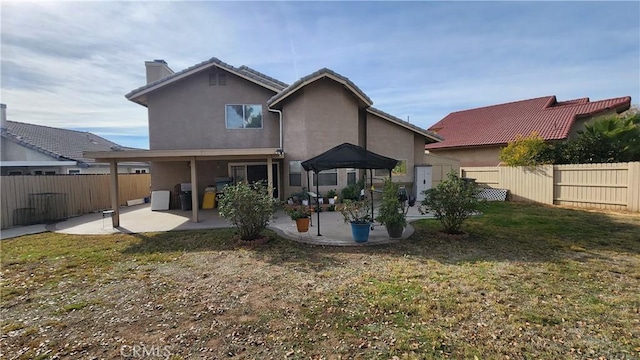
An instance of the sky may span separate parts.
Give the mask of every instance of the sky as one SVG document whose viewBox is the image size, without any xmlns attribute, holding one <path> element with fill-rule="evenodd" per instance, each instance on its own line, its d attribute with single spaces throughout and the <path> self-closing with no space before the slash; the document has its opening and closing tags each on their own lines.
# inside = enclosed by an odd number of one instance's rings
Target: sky
<svg viewBox="0 0 640 360">
<path fill-rule="evenodd" d="M 593 100 L 631 95 L 633 104 L 640 103 L 640 2 L 222 2 L 179 2 L 157 1 L 107 2 L 13 2 L 1 1 L 0 77 L 1 83 L 0 102 L 7 104 L 8 120 L 92 132 L 125 146 L 148 148 L 147 109 L 125 99 L 126 93 L 145 84 L 145 60 L 164 59 L 175 72 L 214 57 L 237 67 L 246 65 L 289 84 L 325 66 L 349 78 L 372 99 L 375 107 L 424 128 L 428 128 L 451 112 L 519 100 L 554 95 L 560 100 L 588 97 Z"/>
</svg>

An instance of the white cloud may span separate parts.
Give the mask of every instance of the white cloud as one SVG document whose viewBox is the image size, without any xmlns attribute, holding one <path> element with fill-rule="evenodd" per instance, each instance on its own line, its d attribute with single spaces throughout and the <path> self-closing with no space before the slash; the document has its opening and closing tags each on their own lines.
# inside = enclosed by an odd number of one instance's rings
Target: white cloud
<svg viewBox="0 0 640 360">
<path fill-rule="evenodd" d="M 2 2 L 2 102 L 8 104 L 9 119 L 60 127 L 89 129 L 105 136 L 146 136 L 147 117 L 145 108 L 127 101 L 123 94 L 144 84 L 144 60 L 165 59 L 174 70 L 178 71 L 215 56 L 235 66 L 246 64 L 283 81 L 290 82 L 322 67 L 328 67 L 350 78 L 373 99 L 376 107 L 426 128 L 452 111 L 539 96 L 556 95 L 561 99 L 588 97 L 595 99 L 631 95 L 636 103 L 640 97 L 640 30 L 637 20 L 639 3 L 532 3 L 348 2 L 312 3 L 268 2 L 264 3 L 200 2 Z"/>
</svg>

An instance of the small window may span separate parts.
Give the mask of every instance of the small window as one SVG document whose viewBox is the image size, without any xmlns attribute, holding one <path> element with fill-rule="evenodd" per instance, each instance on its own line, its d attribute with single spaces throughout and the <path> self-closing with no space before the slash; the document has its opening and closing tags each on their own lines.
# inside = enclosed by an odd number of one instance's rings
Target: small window
<svg viewBox="0 0 640 360">
<path fill-rule="evenodd" d="M 337 186 L 337 169 L 328 169 L 330 170 L 325 170 L 318 173 L 317 176 L 313 175 L 313 186 Z"/>
<path fill-rule="evenodd" d="M 70 175 L 76 175 L 81 173 L 82 172 L 78 169 L 68 169 L 68 172 L 66 172 Z"/>
<path fill-rule="evenodd" d="M 225 73 L 222 73 L 218 74 L 218 85 L 223 86 L 227 85 L 226 84 L 226 75 Z"/>
<path fill-rule="evenodd" d="M 356 184 L 357 182 L 357 174 L 356 169 L 352 168 L 348 168 L 347 171 L 347 185 Z"/>
<path fill-rule="evenodd" d="M 13 176 L 18 175 L 22 175 L 22 171 L 20 170 L 9 170 L 8 173 L 8 175 Z"/>
<path fill-rule="evenodd" d="M 407 161 L 405 160 L 399 160 L 399 161 L 396 166 L 392 171 L 392 175 L 397 176 L 403 176 L 407 175 Z"/>
<path fill-rule="evenodd" d="M 289 161 L 289 185 L 292 186 L 300 186 L 302 185 L 301 178 L 301 161 Z"/>
<path fill-rule="evenodd" d="M 31 173 L 34 175 L 43 175 L 43 171 L 40 170 L 36 170 Z"/>
<path fill-rule="evenodd" d="M 217 85 L 217 74 L 213 73 L 209 74 L 209 85 L 211 86 L 213 86 Z"/>
<path fill-rule="evenodd" d="M 56 175 L 56 171 L 45 171 L 44 174 L 47 175 Z"/>
<path fill-rule="evenodd" d="M 239 104 L 235 105 L 226 105 L 226 125 L 227 129 L 259 128 L 262 128 L 262 105 L 252 104 Z"/>
<path fill-rule="evenodd" d="M 136 169 L 134 170 L 135 174 L 143 174 L 147 173 L 147 170 L 145 169 Z"/>
<path fill-rule="evenodd" d="M 396 166 L 392 171 L 392 176 L 403 176 L 407 175 L 407 164 L 406 160 L 399 160 L 399 161 Z M 389 176 L 389 171 L 386 169 L 376 169 L 375 171 L 375 175 L 378 176 Z"/>
</svg>

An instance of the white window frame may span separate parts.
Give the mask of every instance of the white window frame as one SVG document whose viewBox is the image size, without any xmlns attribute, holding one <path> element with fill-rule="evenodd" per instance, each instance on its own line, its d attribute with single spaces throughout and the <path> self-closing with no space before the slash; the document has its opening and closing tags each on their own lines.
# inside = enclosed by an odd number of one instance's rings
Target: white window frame
<svg viewBox="0 0 640 360">
<path fill-rule="evenodd" d="M 76 175 L 81 174 L 81 170 L 79 169 L 67 169 L 67 174 L 70 175 Z"/>
<path fill-rule="evenodd" d="M 264 127 L 264 115 L 265 113 L 262 104 L 225 104 L 225 125 L 226 129 L 231 130 L 254 130 L 263 129 Z M 261 115 L 261 126 L 259 127 L 252 127 L 250 128 L 244 127 L 244 107 L 246 106 L 258 106 L 260 107 Z M 243 127 L 235 128 L 237 127 L 229 127 L 228 120 L 228 107 L 230 106 L 243 106 Z"/>
<path fill-rule="evenodd" d="M 132 169 L 132 172 L 136 174 L 145 174 L 149 173 L 148 169 L 144 168 L 136 168 Z"/>
</svg>

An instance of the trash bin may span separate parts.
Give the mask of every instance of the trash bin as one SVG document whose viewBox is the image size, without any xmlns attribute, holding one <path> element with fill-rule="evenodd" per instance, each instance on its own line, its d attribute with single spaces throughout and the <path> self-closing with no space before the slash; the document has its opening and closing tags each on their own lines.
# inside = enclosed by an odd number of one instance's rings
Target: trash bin
<svg viewBox="0 0 640 360">
<path fill-rule="evenodd" d="M 189 190 L 184 192 L 180 192 L 179 196 L 180 200 L 181 210 L 185 211 L 192 210 L 192 201 L 191 196 L 192 198 L 192 194 Z"/>
</svg>

